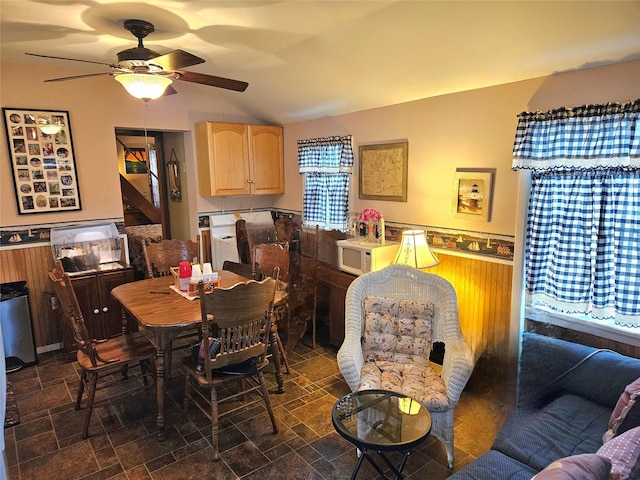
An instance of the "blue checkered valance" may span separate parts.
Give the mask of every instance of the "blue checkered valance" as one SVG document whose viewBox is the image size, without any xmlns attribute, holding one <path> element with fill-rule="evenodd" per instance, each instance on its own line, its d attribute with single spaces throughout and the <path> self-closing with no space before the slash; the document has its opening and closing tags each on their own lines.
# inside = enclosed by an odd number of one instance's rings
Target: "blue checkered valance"
<svg viewBox="0 0 640 480">
<path fill-rule="evenodd" d="M 513 169 L 549 170 L 604 169 L 616 168 L 635 169 L 640 168 L 640 99 L 624 104 L 612 103 L 604 105 L 588 105 L 571 108 L 562 108 L 547 112 L 524 112 L 519 115 L 513 150 Z"/>
<path fill-rule="evenodd" d="M 299 172 L 305 175 L 305 182 L 303 198 L 303 220 L 305 225 L 314 226 L 318 225 L 325 229 L 333 229 L 344 230 L 347 226 L 350 182 L 354 161 L 352 143 L 352 136 L 348 136 L 308 139 L 298 141 Z"/>
<path fill-rule="evenodd" d="M 336 136 L 324 138 L 318 138 L 302 140 L 298 140 L 298 153 L 299 169 L 300 173 L 306 173 L 310 172 L 321 173 L 336 173 L 340 172 L 351 173 L 353 168 L 354 158 L 352 144 L 352 135 L 346 136 Z"/>
</svg>

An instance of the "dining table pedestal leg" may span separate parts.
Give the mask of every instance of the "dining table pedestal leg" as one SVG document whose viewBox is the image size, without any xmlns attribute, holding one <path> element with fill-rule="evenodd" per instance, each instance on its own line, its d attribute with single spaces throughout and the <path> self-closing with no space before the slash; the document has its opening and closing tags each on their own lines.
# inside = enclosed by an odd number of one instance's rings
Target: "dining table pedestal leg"
<svg viewBox="0 0 640 480">
<path fill-rule="evenodd" d="M 166 390 L 167 367 L 166 356 L 167 347 L 170 343 L 167 333 L 157 332 L 156 335 L 156 346 L 157 352 L 156 363 L 157 377 L 156 379 L 157 383 L 156 387 L 157 393 L 157 406 L 158 410 L 157 419 L 157 441 L 164 441 L 166 438 L 166 431 L 165 410 L 164 405 Z"/>
</svg>

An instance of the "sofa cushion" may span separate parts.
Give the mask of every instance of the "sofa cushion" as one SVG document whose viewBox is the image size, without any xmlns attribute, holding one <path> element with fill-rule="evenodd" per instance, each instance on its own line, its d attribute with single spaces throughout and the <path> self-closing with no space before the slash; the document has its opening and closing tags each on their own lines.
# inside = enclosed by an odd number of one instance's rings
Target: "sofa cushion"
<svg viewBox="0 0 640 480">
<path fill-rule="evenodd" d="M 629 430 L 615 437 L 607 442 L 598 450 L 597 454 L 609 458 L 612 464 L 609 480 L 637 480 L 640 476 L 640 426 Z"/>
<path fill-rule="evenodd" d="M 604 434 L 603 441 L 605 442 L 618 435 L 632 428 L 640 425 L 640 378 L 639 378 L 627 386 L 621 395 L 611 415 L 608 426 L 609 430 Z"/>
<path fill-rule="evenodd" d="M 458 472 L 448 477 L 448 480 L 493 480 L 497 479 L 520 480 L 530 480 L 537 472 L 537 471 L 495 450 L 490 450 L 477 458 Z"/>
<path fill-rule="evenodd" d="M 608 480 L 611 469 L 611 462 L 608 458 L 594 454 L 581 454 L 560 459 L 553 462 L 542 471 L 532 478 L 532 480 Z"/>
<path fill-rule="evenodd" d="M 543 469 L 557 459 L 584 453 L 595 453 L 602 444 L 602 436 L 606 429 L 611 412 L 609 408 L 575 395 L 563 395 L 550 403 L 541 410 L 512 416 L 501 430 L 496 439 L 493 448 L 539 471 Z"/>
</svg>

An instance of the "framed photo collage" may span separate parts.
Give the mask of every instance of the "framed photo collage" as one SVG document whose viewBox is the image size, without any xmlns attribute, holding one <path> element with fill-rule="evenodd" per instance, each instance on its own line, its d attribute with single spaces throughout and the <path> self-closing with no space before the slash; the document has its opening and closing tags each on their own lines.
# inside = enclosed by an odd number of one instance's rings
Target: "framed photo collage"
<svg viewBox="0 0 640 480">
<path fill-rule="evenodd" d="M 9 154 L 13 176 L 16 200 L 19 214 L 26 214 L 81 210 L 80 195 L 68 111 L 62 111 L 13 109 L 3 108 Z"/>
</svg>

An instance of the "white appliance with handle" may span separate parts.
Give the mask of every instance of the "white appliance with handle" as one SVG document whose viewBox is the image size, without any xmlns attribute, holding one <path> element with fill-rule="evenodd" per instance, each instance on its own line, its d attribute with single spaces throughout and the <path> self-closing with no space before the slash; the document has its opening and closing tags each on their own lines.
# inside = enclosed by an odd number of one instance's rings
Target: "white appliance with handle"
<svg viewBox="0 0 640 480">
<path fill-rule="evenodd" d="M 239 256 L 237 248 L 236 230 L 235 225 L 238 218 L 235 213 L 210 214 L 209 220 L 211 239 L 211 247 L 212 269 L 217 270 L 221 270 L 225 260 L 239 262 Z M 248 222 L 261 223 L 274 223 L 270 211 L 253 211 L 238 214 Z"/>
</svg>

